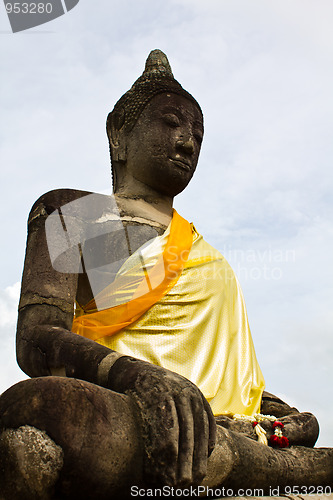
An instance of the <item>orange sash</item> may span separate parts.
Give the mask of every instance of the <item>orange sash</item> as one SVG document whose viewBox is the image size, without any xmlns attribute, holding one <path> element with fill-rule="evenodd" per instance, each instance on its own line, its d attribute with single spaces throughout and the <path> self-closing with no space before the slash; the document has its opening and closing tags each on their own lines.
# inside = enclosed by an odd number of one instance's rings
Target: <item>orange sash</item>
<svg viewBox="0 0 333 500">
<path fill-rule="evenodd" d="M 164 296 L 177 282 L 185 266 L 193 242 L 192 228 L 189 222 L 182 218 L 174 209 L 171 223 L 169 236 L 163 252 L 158 258 L 156 263 L 150 271 L 145 273 L 144 277 L 138 283 L 132 299 L 125 303 L 103 310 L 96 310 L 95 300 L 90 301 L 84 308 L 85 314 L 75 317 L 73 321 L 72 331 L 95 341 L 101 338 L 113 335 L 137 320 L 150 308 Z M 149 292 L 146 292 L 148 284 Z"/>
</svg>

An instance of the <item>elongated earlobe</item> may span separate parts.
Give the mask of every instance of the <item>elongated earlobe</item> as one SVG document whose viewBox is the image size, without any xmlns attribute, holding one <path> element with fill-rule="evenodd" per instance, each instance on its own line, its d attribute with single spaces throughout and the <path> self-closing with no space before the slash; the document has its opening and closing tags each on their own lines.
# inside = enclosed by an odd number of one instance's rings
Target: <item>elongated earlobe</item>
<svg viewBox="0 0 333 500">
<path fill-rule="evenodd" d="M 110 146 L 110 151 L 112 160 L 121 163 L 125 163 L 127 158 L 126 138 L 124 132 L 125 112 L 122 108 L 119 113 L 113 114 L 110 113 L 107 119 L 107 132 L 109 140 Z"/>
</svg>

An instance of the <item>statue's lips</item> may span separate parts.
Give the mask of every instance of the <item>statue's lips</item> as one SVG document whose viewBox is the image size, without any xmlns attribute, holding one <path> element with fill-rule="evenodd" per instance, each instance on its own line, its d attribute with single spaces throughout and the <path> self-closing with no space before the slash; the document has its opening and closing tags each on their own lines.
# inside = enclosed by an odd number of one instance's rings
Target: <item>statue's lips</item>
<svg viewBox="0 0 333 500">
<path fill-rule="evenodd" d="M 177 166 L 185 170 L 190 171 L 191 169 L 191 164 L 186 162 L 185 160 L 177 159 L 178 158 L 173 158 L 169 157 L 170 160 Z"/>
</svg>

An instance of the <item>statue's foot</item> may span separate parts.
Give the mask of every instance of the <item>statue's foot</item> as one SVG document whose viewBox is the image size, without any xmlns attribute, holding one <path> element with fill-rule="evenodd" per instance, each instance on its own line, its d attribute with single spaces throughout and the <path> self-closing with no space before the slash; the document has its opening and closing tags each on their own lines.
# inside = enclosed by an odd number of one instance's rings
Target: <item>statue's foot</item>
<svg viewBox="0 0 333 500">
<path fill-rule="evenodd" d="M 30 426 L 23 426 L 16 429 L 8 429 L 3 431 L 0 437 L 0 500 L 49 500 L 54 498 L 54 489 L 63 465 L 63 452 L 46 433 Z"/>
</svg>

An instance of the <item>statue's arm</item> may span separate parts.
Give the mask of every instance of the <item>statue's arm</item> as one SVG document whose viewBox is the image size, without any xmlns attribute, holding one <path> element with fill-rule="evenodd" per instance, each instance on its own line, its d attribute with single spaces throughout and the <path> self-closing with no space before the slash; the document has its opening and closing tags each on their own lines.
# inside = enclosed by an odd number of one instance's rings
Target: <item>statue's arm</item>
<svg viewBox="0 0 333 500">
<path fill-rule="evenodd" d="M 107 348 L 70 331 L 72 315 L 59 310 L 58 306 L 54 306 L 47 304 L 35 304 L 24 307 L 19 313 L 17 332 L 17 359 L 21 369 L 31 377 L 54 375 L 60 375 L 77 378 L 99 384 L 98 375 L 98 369 L 101 362 L 111 351 Z"/>
<path fill-rule="evenodd" d="M 30 217 L 25 266 L 23 274 L 17 333 L 17 356 L 19 365 L 30 376 L 64 375 L 81 379 L 106 387 L 114 391 L 130 395 L 140 423 L 147 457 L 144 464 L 146 478 L 153 482 L 173 485 L 199 483 L 206 474 L 208 457 L 215 444 L 215 422 L 209 405 L 198 388 L 188 380 L 168 370 L 128 356 L 120 356 L 104 346 L 71 332 L 73 316 L 73 306 L 77 291 L 78 275 L 57 272 L 52 266 L 47 245 L 45 230 L 45 220 L 50 211 L 65 204 L 61 198 L 48 204 L 42 199 L 34 208 Z"/>
<path fill-rule="evenodd" d="M 73 316 L 73 310 L 77 288 L 77 274 L 59 272 L 54 269 L 50 259 L 45 230 L 45 221 L 50 214 L 59 207 L 88 193 L 72 190 L 57 190 L 42 196 L 34 205 L 29 215 L 26 255 L 22 283 L 17 330 L 17 357 L 18 363 L 24 372 L 33 377 L 60 374 L 83 379 L 98 384 L 98 367 L 100 363 L 111 351 L 107 348 L 71 332 Z"/>
</svg>

